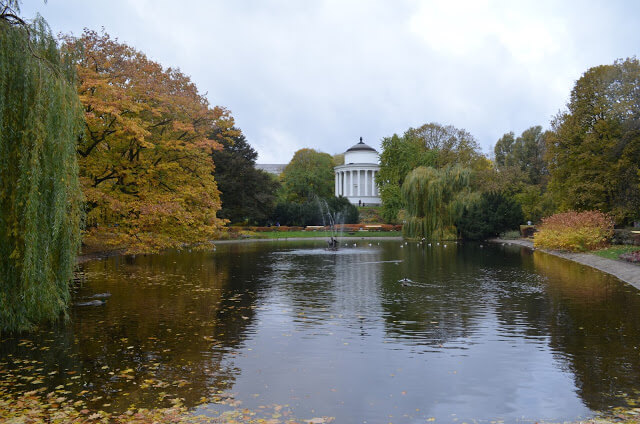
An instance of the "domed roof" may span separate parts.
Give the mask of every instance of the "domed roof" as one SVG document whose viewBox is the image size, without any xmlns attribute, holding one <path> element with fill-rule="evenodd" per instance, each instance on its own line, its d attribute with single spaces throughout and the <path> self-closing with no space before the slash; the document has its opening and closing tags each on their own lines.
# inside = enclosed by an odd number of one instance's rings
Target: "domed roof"
<svg viewBox="0 0 640 424">
<path fill-rule="evenodd" d="M 377 153 L 375 149 L 368 145 L 364 143 L 362 137 L 360 137 L 360 142 L 358 143 L 346 150 L 346 152 L 363 151 L 369 151 Z"/>
</svg>

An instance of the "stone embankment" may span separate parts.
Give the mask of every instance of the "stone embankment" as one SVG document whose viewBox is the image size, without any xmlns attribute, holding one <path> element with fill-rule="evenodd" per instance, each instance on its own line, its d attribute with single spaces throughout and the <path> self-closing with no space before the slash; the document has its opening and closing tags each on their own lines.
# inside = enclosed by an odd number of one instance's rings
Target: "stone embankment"
<svg viewBox="0 0 640 424">
<path fill-rule="evenodd" d="M 532 241 L 524 239 L 509 240 L 499 239 L 493 239 L 489 241 L 523 246 L 579 263 L 599 270 L 614 276 L 630 284 L 640 290 L 640 266 L 632 263 L 604 258 L 588 253 L 576 253 L 552 250 L 540 249 L 535 249 Z"/>
</svg>

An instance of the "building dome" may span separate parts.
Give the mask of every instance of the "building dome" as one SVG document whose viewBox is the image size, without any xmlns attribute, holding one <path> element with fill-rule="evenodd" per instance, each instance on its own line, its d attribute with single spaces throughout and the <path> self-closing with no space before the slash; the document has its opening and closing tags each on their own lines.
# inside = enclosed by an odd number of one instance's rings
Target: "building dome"
<svg viewBox="0 0 640 424">
<path fill-rule="evenodd" d="M 363 151 L 371 151 L 377 153 L 377 151 L 372 147 L 364 143 L 361 136 L 360 141 L 360 142 L 346 150 L 346 152 Z"/>
<path fill-rule="evenodd" d="M 378 152 L 372 147 L 364 143 L 361 136 L 360 142 L 354 145 L 345 151 L 345 156 L 344 160 L 345 164 L 366 163 L 377 164 L 379 160 Z"/>
</svg>

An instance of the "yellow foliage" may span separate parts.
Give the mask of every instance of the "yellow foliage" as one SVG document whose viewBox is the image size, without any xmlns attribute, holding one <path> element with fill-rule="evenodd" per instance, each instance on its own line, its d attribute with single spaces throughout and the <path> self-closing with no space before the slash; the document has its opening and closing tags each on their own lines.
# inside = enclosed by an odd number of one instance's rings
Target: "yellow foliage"
<svg viewBox="0 0 640 424">
<path fill-rule="evenodd" d="M 538 231 L 535 236 L 533 244 L 537 247 L 551 249 L 574 251 L 585 251 L 598 249 L 606 246 L 613 233 L 613 221 L 609 216 L 598 211 L 575 212 L 571 211 L 553 215 L 547 218 L 543 219 Z"/>
<path fill-rule="evenodd" d="M 218 141 L 234 135 L 233 119 L 228 111 L 219 107 L 211 107 L 187 76 L 174 69 L 164 69 L 141 53 L 103 34 L 86 30 L 80 38 L 66 37 L 64 48 L 72 52 L 76 60 L 79 96 L 84 106 L 86 130 L 78 145 L 81 183 L 87 202 L 87 238 L 92 239 L 109 239 L 113 247 L 125 247 L 129 253 L 156 251 L 160 249 L 200 243 L 216 238 L 225 221 L 217 218 L 215 213 L 221 208 L 220 195 L 214 177 L 214 166 L 210 152 L 221 147 Z"/>
</svg>

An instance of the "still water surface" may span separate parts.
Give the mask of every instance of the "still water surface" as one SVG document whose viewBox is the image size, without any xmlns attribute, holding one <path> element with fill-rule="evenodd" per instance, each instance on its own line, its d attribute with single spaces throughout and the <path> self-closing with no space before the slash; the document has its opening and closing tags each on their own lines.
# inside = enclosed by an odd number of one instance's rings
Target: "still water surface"
<svg viewBox="0 0 640 424">
<path fill-rule="evenodd" d="M 61 385 L 94 408 L 119 412 L 135 407 L 165 406 L 177 396 L 201 413 L 218 407 L 205 402 L 217 393 L 253 410 L 265 405 L 282 405 L 297 417 L 334 416 L 339 423 L 369 422 L 422 423 L 431 418 L 441 422 L 477 420 L 573 420 L 625 403 L 626 396 L 637 398 L 634 388 L 640 388 L 640 297 L 636 290 L 607 275 L 561 259 L 519 247 L 475 244 L 420 245 L 413 243 L 362 240 L 342 247 L 338 252 L 324 251 L 322 241 L 219 244 L 215 252 L 188 252 L 134 257 L 118 257 L 83 264 L 85 281 L 75 295 L 76 302 L 97 293 L 112 293 L 105 306 L 72 308 L 71 322 L 33 334 L 5 339 L 0 344 L 0 374 L 35 375 L 49 390 Z M 34 388 L 34 382 L 20 380 L 11 390 L 24 391 Z"/>
</svg>

